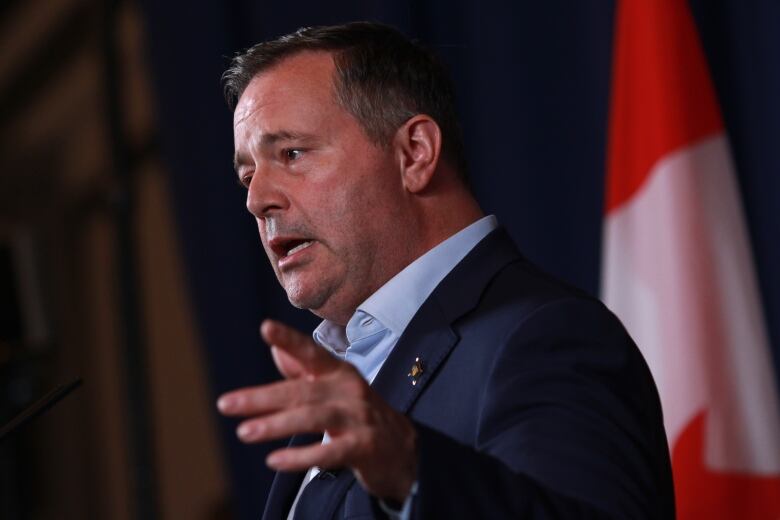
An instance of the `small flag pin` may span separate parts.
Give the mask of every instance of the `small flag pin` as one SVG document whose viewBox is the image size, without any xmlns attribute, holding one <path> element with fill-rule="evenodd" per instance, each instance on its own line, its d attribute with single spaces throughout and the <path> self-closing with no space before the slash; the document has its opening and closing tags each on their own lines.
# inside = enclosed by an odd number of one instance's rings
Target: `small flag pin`
<svg viewBox="0 0 780 520">
<path fill-rule="evenodd" d="M 408 377 L 412 377 L 412 385 L 416 385 L 418 379 L 422 374 L 424 370 L 422 362 L 419 357 L 416 357 L 415 361 L 410 370 Z"/>
</svg>

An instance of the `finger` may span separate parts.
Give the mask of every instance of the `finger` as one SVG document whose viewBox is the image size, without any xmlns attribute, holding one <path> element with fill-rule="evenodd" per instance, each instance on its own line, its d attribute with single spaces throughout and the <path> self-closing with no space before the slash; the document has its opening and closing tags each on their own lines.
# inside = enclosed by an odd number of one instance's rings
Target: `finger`
<svg viewBox="0 0 780 520">
<path fill-rule="evenodd" d="M 242 422 L 237 429 L 237 435 L 243 442 L 254 443 L 289 437 L 296 434 L 321 432 L 326 430 L 340 432 L 343 428 L 347 420 L 346 414 L 337 406 L 307 405 L 274 413 L 261 418 L 255 418 Z"/>
<path fill-rule="evenodd" d="M 243 416 L 264 414 L 280 410 L 284 408 L 306 404 L 320 403 L 333 396 L 338 396 L 342 393 L 340 381 L 330 379 L 309 379 L 297 378 L 255 387 L 251 387 L 235 390 L 220 396 L 217 402 L 218 409 L 223 414 L 229 416 Z"/>
<path fill-rule="evenodd" d="M 276 366 L 280 373 L 286 378 L 298 378 L 306 373 L 304 366 L 295 358 L 283 350 L 275 346 L 271 346 L 271 355 Z"/>
<path fill-rule="evenodd" d="M 305 372 L 315 375 L 337 369 L 341 362 L 324 349 L 316 344 L 310 337 L 280 322 L 272 320 L 265 320 L 261 326 L 261 335 L 268 344 L 274 346 L 288 354 L 299 362 Z"/>
<path fill-rule="evenodd" d="M 314 444 L 302 447 L 286 448 L 274 451 L 266 458 L 266 464 L 272 469 L 279 471 L 302 471 L 314 466 L 324 469 L 346 467 L 350 465 L 350 455 L 355 443 L 351 437 L 342 436 L 326 444 Z"/>
</svg>

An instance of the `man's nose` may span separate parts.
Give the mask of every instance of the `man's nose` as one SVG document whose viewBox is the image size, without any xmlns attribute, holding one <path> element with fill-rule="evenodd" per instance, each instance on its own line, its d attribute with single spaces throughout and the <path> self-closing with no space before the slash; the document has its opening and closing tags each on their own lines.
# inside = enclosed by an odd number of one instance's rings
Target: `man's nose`
<svg viewBox="0 0 780 520">
<path fill-rule="evenodd" d="M 249 185 L 246 204 L 248 211 L 258 218 L 264 217 L 275 210 L 285 209 L 289 206 L 289 201 L 282 187 L 278 185 L 268 171 L 263 171 L 258 169 L 253 176 Z"/>
</svg>

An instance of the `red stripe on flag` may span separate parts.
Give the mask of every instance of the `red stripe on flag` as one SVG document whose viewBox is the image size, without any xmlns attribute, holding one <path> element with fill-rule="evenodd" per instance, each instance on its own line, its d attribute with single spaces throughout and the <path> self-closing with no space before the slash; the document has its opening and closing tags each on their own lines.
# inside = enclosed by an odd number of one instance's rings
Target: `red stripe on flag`
<svg viewBox="0 0 780 520">
<path fill-rule="evenodd" d="M 647 179 L 656 162 L 669 153 L 722 130 L 723 125 L 694 22 L 685 0 L 622 0 L 617 4 L 614 48 L 607 173 L 606 210 L 611 211 L 632 197 Z"/>
</svg>

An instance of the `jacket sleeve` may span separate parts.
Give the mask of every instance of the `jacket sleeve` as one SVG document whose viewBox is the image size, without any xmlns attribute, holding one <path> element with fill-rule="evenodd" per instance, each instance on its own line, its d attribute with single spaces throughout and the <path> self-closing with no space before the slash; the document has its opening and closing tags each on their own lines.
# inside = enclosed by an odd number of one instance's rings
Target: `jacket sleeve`
<svg viewBox="0 0 780 520">
<path fill-rule="evenodd" d="M 506 335 L 506 339 L 496 353 L 490 376 L 484 386 L 477 435 L 473 446 L 464 445 L 424 425 L 418 423 L 418 488 L 413 505 L 412 518 L 601 518 L 624 519 L 674 518 L 674 502 L 668 453 L 657 392 L 645 362 L 618 320 L 598 302 L 574 298 L 544 305 Z"/>
</svg>

